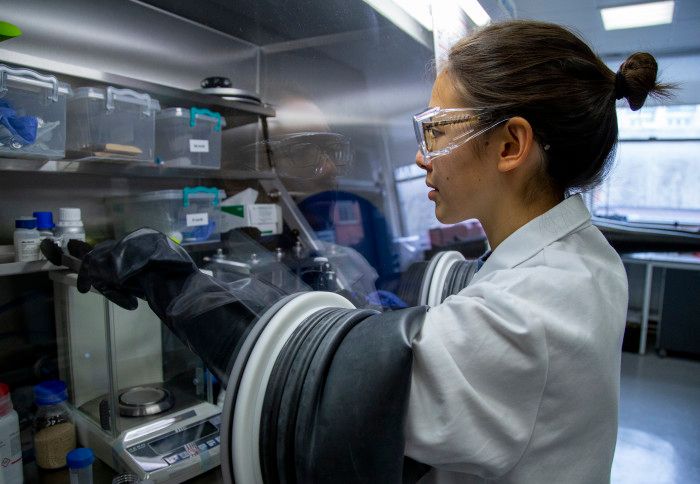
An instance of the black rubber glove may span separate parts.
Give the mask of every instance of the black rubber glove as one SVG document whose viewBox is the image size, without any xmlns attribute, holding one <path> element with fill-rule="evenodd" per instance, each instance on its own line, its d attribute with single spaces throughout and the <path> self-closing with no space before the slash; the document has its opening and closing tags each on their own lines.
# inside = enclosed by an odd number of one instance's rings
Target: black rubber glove
<svg viewBox="0 0 700 484">
<path fill-rule="evenodd" d="M 126 309 L 133 310 L 138 306 L 137 298 L 146 299 L 161 319 L 165 319 L 165 312 L 173 296 L 179 293 L 187 278 L 198 271 L 197 267 L 184 249 L 161 233 L 151 229 L 143 228 L 129 234 L 118 241 L 108 241 L 101 243 L 82 257 L 82 264 L 78 275 L 77 288 L 82 293 L 86 293 L 93 287 L 113 302 Z M 82 252 L 82 245 L 73 243 L 69 248 L 71 255 Z"/>
<path fill-rule="evenodd" d="M 73 241 L 68 246 L 72 256 L 84 255 L 78 277 L 78 290 L 85 293 L 92 287 L 121 307 L 132 310 L 138 306 L 137 298 L 146 300 L 153 311 L 173 332 L 182 341 L 205 362 L 209 369 L 226 385 L 229 369 L 240 345 L 255 319 L 287 293 L 263 281 L 247 278 L 225 284 L 201 272 L 183 248 L 159 232 L 149 229 L 140 229 L 119 240 L 101 243 L 85 255 L 86 244 Z"/>
</svg>

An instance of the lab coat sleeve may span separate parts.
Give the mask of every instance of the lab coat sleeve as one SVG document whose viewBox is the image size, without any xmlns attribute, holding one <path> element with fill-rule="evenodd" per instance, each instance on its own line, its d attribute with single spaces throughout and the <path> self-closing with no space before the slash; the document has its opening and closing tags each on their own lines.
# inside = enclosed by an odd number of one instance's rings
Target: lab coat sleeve
<svg viewBox="0 0 700 484">
<path fill-rule="evenodd" d="M 526 449 L 532 434 L 547 376 L 548 362 L 546 335 L 541 320 L 541 310 L 535 302 L 508 292 L 502 284 L 480 281 L 428 311 L 421 332 L 413 343 L 414 356 L 406 431 L 406 455 L 416 460 L 444 470 L 467 473 L 487 478 L 496 478 L 503 475 L 516 465 Z"/>
</svg>

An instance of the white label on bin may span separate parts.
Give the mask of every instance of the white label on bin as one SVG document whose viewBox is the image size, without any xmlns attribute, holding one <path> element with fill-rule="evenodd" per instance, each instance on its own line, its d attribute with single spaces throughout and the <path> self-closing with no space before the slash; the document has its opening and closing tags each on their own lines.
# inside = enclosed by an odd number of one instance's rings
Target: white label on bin
<svg viewBox="0 0 700 484">
<path fill-rule="evenodd" d="M 195 153 L 209 153 L 209 140 L 189 139 L 190 148 L 190 152 Z"/>
<path fill-rule="evenodd" d="M 188 227 L 197 226 L 205 226 L 209 224 L 208 217 L 208 212 L 202 213 L 195 213 L 186 215 L 186 223 Z"/>
</svg>

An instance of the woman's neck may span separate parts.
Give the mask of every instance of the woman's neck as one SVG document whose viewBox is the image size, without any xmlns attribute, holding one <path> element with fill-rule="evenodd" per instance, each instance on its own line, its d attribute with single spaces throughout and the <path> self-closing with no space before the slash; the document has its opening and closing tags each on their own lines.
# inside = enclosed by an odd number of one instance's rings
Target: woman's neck
<svg viewBox="0 0 700 484">
<path fill-rule="evenodd" d="M 488 239 L 491 250 L 495 250 L 503 241 L 520 228 L 535 218 L 543 214 L 561 202 L 564 198 L 563 194 L 559 195 L 551 194 L 551 196 L 541 196 L 527 204 L 524 203 L 522 199 L 514 200 L 505 199 L 495 207 L 488 216 L 484 218 L 481 222 Z"/>
</svg>

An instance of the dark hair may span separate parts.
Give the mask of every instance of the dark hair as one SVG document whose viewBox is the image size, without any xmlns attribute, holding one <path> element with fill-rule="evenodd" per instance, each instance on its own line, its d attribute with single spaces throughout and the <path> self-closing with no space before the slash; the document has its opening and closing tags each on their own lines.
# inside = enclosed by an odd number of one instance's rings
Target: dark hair
<svg viewBox="0 0 700 484">
<path fill-rule="evenodd" d="M 594 186 L 603 179 L 608 170 L 618 134 L 615 100 L 625 97 L 633 110 L 640 109 L 648 95 L 667 96 L 672 86 L 656 82 L 657 64 L 653 56 L 647 53 L 635 53 L 624 62 L 617 74 L 611 71 L 583 40 L 569 30 L 555 24 L 535 21 L 517 20 L 488 25 L 454 45 L 449 53 L 446 70 L 469 107 L 495 108 L 497 116 L 522 116 L 531 124 L 540 145 L 547 148 L 543 152 L 548 181 L 556 190 L 584 189 Z"/>
</svg>

